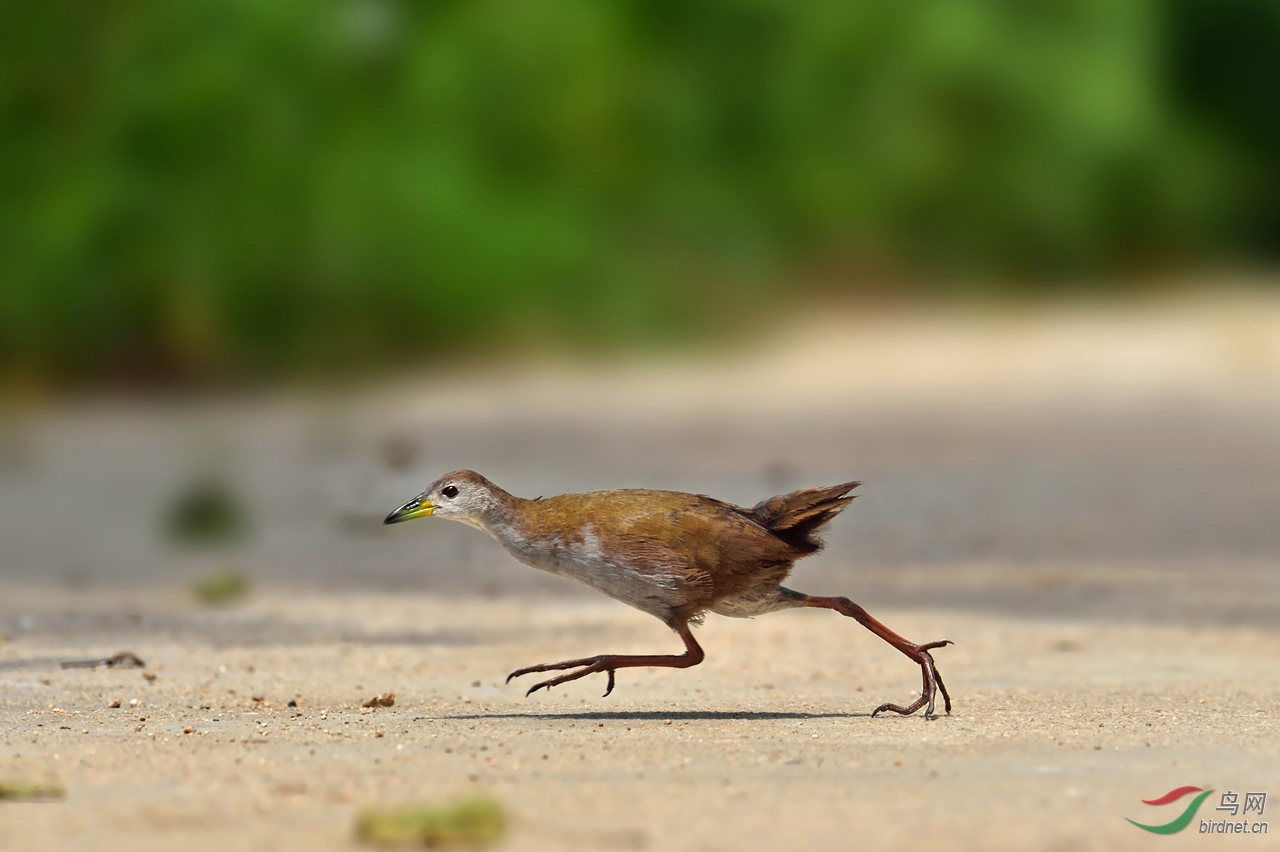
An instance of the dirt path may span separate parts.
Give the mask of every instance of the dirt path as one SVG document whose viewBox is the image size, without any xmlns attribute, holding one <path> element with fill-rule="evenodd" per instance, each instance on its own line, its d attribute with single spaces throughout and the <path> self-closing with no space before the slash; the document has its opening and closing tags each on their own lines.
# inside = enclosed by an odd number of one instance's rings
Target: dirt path
<svg viewBox="0 0 1280 852">
<path fill-rule="evenodd" d="M 938 659 L 957 702 L 951 718 L 868 718 L 879 701 L 905 699 L 919 682 L 910 665 L 847 621 L 822 613 L 785 613 L 749 622 L 712 618 L 700 632 L 708 662 L 688 672 L 626 672 L 608 700 L 593 680 L 527 699 L 500 676 L 519 665 L 597 651 L 660 651 L 676 641 L 661 626 L 618 605 L 450 603 L 405 596 L 267 595 L 236 611 L 188 613 L 233 636 L 239 623 L 270 623 L 293 642 L 217 647 L 149 631 L 147 619 L 182 621 L 185 609 L 163 599 L 132 607 L 142 626 L 127 640 L 158 677 L 149 684 L 137 670 L 59 670 L 51 661 L 89 649 L 110 654 L 118 647 L 27 638 L 1 647 L 0 777 L 62 781 L 69 794 L 60 804 L 0 804 L 0 847 L 7 849 L 349 849 L 355 812 L 363 807 L 445 800 L 486 789 L 507 807 L 515 819 L 507 848 L 632 849 L 930 848 L 935 849 L 1122 849 L 1146 840 L 1123 817 L 1146 818 L 1155 810 L 1139 803 L 1183 784 L 1238 790 L 1280 790 L 1280 634 L 1254 629 L 1151 627 L 1005 619 L 963 613 L 890 611 L 883 617 L 912 637 L 957 639 Z M 360 701 L 385 690 L 398 696 L 392 708 L 362 709 Z M 24 608 L 37 620 L 60 602 L 34 595 Z M 1178 849 L 1204 840 L 1189 830 L 1166 845 Z"/>
<path fill-rule="evenodd" d="M 498 369 L 346 392 L 229 400 L 67 403 L 0 419 L 0 729 L 0 780 L 63 782 L 65 801 L 0 804 L 0 850 L 349 849 L 357 810 L 490 791 L 514 816 L 508 849 L 1128 849 L 1157 840 L 1124 821 L 1165 822 L 1174 815 L 1140 803 L 1181 785 L 1280 794 L 1280 441 L 1280 299 L 1253 297 L 1100 313 L 1061 311 L 1021 317 L 823 318 L 732 356 L 627 367 Z M 657 623 L 575 585 L 519 566 L 473 529 L 437 521 L 382 528 L 380 518 L 445 470 L 471 466 L 523 496 L 612 487 L 676 487 L 748 504 L 795 487 L 862 478 L 858 500 L 829 529 L 827 551 L 799 564 L 792 585 L 809 593 L 849 594 L 910 638 L 956 640 L 937 659 L 957 702 L 951 718 L 868 718 L 879 702 L 909 700 L 920 680 L 907 661 L 833 613 L 787 612 L 745 623 L 712 617 L 699 633 L 708 661 L 691 671 L 624 672 L 608 700 L 593 679 L 528 698 L 500 678 L 516 667 L 600 652 L 678 652 L 678 642 Z M 217 482 L 248 520 L 244 538 L 215 547 L 182 546 L 165 533 L 176 499 L 207 482 Z M 189 594 L 193 579 L 228 570 L 244 574 L 254 591 L 230 610 L 199 608 Z M 57 662 L 129 649 L 146 659 L 153 683 L 136 670 L 61 670 Z M 1224 842 L 1265 849 L 1269 837 L 1203 838 L 1192 829 L 1158 841 L 1163 849 Z M 388 690 L 398 697 L 391 708 L 361 709 L 362 700 Z"/>
</svg>

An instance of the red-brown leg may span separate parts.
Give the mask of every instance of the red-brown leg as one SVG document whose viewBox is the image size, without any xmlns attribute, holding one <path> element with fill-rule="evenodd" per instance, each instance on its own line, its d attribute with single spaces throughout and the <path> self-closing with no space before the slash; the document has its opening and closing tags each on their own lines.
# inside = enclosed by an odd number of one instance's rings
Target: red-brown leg
<svg viewBox="0 0 1280 852">
<path fill-rule="evenodd" d="M 526 692 L 527 696 L 542 688 L 548 688 L 581 678 L 592 673 L 607 672 L 608 680 L 605 697 L 614 690 L 616 669 L 634 667 L 658 667 L 687 668 L 699 664 L 705 657 L 703 650 L 695 640 L 687 624 L 680 624 L 673 627 L 686 644 L 686 652 L 681 655 L 604 655 L 522 668 L 511 673 L 506 679 L 508 683 L 514 678 L 531 673 L 570 669 L 579 669 L 566 674 L 534 685 Z"/>
<path fill-rule="evenodd" d="M 944 699 L 945 712 L 951 713 L 950 697 L 929 651 L 952 644 L 950 640 L 937 641 L 920 645 L 910 642 L 871 616 L 859 605 L 844 597 L 820 597 L 805 595 L 804 601 L 805 606 L 831 609 L 852 618 L 920 665 L 922 673 L 922 695 L 907 707 L 890 703 L 882 704 L 872 713 L 872 717 L 885 710 L 909 716 L 925 706 L 925 716 L 934 715 L 936 693 L 940 691 Z"/>
</svg>

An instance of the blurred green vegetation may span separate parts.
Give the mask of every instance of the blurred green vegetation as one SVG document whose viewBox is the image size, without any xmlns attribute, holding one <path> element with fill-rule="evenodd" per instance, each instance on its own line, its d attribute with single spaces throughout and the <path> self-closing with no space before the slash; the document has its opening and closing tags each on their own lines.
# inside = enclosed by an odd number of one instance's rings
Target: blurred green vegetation
<svg viewBox="0 0 1280 852">
<path fill-rule="evenodd" d="M 223 571 L 201 579 L 192 586 L 192 592 L 197 601 L 204 604 L 214 606 L 230 603 L 242 598 L 247 595 L 250 589 L 250 583 L 244 575 L 235 571 Z"/>
<path fill-rule="evenodd" d="M 17 781 L 0 781 L 0 800 L 10 800 L 23 801 L 44 799 L 65 798 L 66 792 L 65 788 L 61 783 L 46 781 L 35 782 Z"/>
<path fill-rule="evenodd" d="M 355 830 L 356 839 L 366 843 L 387 846 L 424 846 L 428 848 L 462 848 L 480 849 L 499 843 L 507 833 L 507 817 L 500 804 L 487 796 L 476 796 L 447 807 L 411 807 L 389 812 L 365 811 L 358 815 Z"/>
<path fill-rule="evenodd" d="M 169 538 L 176 543 L 191 546 L 222 545 L 234 543 L 244 538 L 249 528 L 248 513 L 233 489 L 218 479 L 206 478 L 195 481 L 174 499 L 172 505 L 167 508 L 164 523 Z"/>
<path fill-rule="evenodd" d="M 396 2 L 392 0 L 129 0 L 103 4 L 21 0 L 0 6 L 0 373 L 64 380 L 177 380 L 321 370 L 413 357 L 462 357 L 493 341 L 540 334 L 602 341 L 675 337 L 791 296 L 795 281 L 856 287 L 855 269 L 895 269 L 935 282 L 981 275 L 1011 288 L 1208 261 L 1272 261 L 1280 228 L 1280 6 L 1272 0 L 566 0 Z"/>
</svg>

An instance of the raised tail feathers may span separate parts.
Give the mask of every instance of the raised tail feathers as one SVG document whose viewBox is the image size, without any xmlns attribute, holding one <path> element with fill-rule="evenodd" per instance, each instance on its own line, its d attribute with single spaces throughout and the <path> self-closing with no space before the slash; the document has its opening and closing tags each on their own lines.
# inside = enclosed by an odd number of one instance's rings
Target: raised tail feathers
<svg viewBox="0 0 1280 852">
<path fill-rule="evenodd" d="M 805 489 L 788 494 L 776 496 L 761 502 L 747 512 L 751 517 L 779 537 L 796 547 L 807 552 L 814 552 L 822 547 L 822 542 L 815 537 L 816 532 L 853 501 L 854 496 L 847 494 L 861 483 L 854 481 L 835 486 Z"/>
</svg>

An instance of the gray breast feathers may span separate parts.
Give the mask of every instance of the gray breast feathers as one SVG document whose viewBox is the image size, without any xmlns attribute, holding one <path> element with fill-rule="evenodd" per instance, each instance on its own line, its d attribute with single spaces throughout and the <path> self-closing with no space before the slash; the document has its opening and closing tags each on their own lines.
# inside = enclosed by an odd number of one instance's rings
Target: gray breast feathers
<svg viewBox="0 0 1280 852">
<path fill-rule="evenodd" d="M 610 547 L 604 549 L 599 531 L 592 527 L 587 527 L 571 538 L 557 537 L 535 541 L 520 540 L 508 541 L 499 535 L 494 535 L 515 558 L 533 567 L 576 580 L 613 598 L 667 622 L 689 598 L 692 584 L 709 583 L 709 578 L 691 569 L 686 558 L 657 540 L 642 536 L 610 535 Z"/>
</svg>

